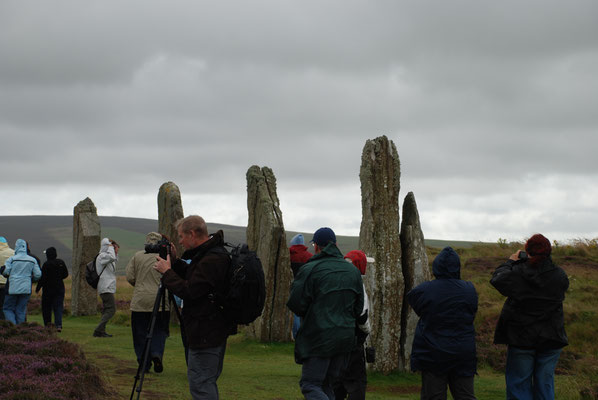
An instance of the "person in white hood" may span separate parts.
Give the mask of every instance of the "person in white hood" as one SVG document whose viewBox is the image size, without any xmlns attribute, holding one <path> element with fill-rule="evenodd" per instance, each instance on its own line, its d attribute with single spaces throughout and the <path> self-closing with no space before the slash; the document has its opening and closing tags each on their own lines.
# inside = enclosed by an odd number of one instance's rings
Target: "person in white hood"
<svg viewBox="0 0 598 400">
<path fill-rule="evenodd" d="M 115 303 L 116 281 L 116 276 L 115 271 L 119 246 L 116 242 L 108 238 L 104 238 L 101 242 L 101 248 L 98 256 L 96 259 L 96 271 L 100 277 L 97 288 L 97 291 L 102 301 L 103 308 L 100 322 L 93 332 L 93 337 L 111 337 L 112 335 L 106 333 L 106 323 L 114 316 L 116 309 Z"/>
</svg>

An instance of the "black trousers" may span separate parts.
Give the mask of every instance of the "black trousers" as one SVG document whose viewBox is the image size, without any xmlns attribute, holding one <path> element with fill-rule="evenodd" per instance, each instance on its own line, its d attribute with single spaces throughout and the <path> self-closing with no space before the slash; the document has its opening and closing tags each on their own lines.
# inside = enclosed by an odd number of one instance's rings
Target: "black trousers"
<svg viewBox="0 0 598 400">
<path fill-rule="evenodd" d="M 466 377 L 457 375 L 453 373 L 445 374 L 435 374 L 431 372 L 422 371 L 422 379 L 421 400 L 447 400 L 447 386 L 449 387 L 454 400 L 476 400 L 474 393 L 474 376 Z"/>
<path fill-rule="evenodd" d="M 4 320 L 5 319 L 4 314 L 2 308 L 3 308 L 5 293 L 5 285 L 1 285 L 3 286 L 0 286 L 0 320 Z"/>
<path fill-rule="evenodd" d="M 346 368 L 342 373 L 340 378 L 335 382 L 333 386 L 335 397 L 338 400 L 346 399 L 353 400 L 364 400 L 366 391 L 367 381 L 366 364 L 364 346 L 362 345 L 354 348 L 350 355 L 349 361 Z"/>
</svg>

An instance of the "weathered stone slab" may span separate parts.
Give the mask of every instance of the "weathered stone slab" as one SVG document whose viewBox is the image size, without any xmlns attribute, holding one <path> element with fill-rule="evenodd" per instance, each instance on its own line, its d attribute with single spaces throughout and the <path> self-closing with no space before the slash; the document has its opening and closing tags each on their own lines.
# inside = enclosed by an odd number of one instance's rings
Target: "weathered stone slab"
<svg viewBox="0 0 598 400">
<path fill-rule="evenodd" d="M 177 185 L 172 182 L 166 182 L 160 187 L 157 199 L 158 205 L 158 232 L 166 237 L 175 244 L 178 256 L 183 255 L 183 250 L 178 241 L 178 235 L 176 227 L 176 222 L 184 217 L 180 191 Z"/>
<path fill-rule="evenodd" d="M 271 168 L 265 167 L 251 166 L 247 172 L 247 202 L 248 210 L 247 243 L 250 249 L 255 250 L 263 265 L 266 285 L 266 300 L 262 316 L 249 326 L 249 330 L 255 339 L 265 342 L 285 342 L 291 340 L 291 326 L 292 322 L 291 313 L 285 305 L 289 295 L 292 278 L 289 252 L 286 245 L 286 236 L 276 188 L 276 180 Z"/>
<path fill-rule="evenodd" d="M 401 264 L 401 245 L 399 233 L 399 207 L 398 198 L 400 187 L 400 164 L 397 151 L 393 142 L 383 136 L 366 142 L 362 154 L 360 174 L 362 202 L 362 219 L 359 240 L 359 248 L 375 259 L 374 263 L 368 266 L 369 270 L 364 279 L 370 298 L 371 332 L 370 342 L 376 349 L 376 361 L 373 366 L 374 369 L 386 374 L 398 368 L 400 351 L 401 315 L 404 290 L 404 285 Z"/>
<path fill-rule="evenodd" d="M 403 274 L 405 282 L 405 295 L 413 288 L 422 283 L 431 279 L 431 273 L 428 263 L 428 259 L 424 242 L 424 236 L 421 227 L 417 206 L 413 192 L 409 192 L 404 200 L 403 205 L 401 229 L 402 261 Z M 419 318 L 404 298 L 402 313 L 401 351 L 399 363 L 399 369 L 405 371 L 410 370 L 410 359 L 413 340 L 417 323 Z"/>
<path fill-rule="evenodd" d="M 87 198 L 80 202 L 74 207 L 73 228 L 72 279 L 72 288 L 71 313 L 76 316 L 85 315 L 93 315 L 97 313 L 97 291 L 90 286 L 85 279 L 85 265 L 96 256 L 100 248 L 101 236 L 101 230 L 99 218 L 97 214 L 97 210 L 91 199 Z"/>
</svg>

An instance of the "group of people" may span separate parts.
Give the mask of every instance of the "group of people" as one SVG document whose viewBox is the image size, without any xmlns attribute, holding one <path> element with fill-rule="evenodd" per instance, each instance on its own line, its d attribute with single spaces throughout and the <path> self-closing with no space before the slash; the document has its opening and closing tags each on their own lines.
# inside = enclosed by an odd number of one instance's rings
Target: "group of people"
<svg viewBox="0 0 598 400">
<path fill-rule="evenodd" d="M 302 365 L 299 385 L 305 399 L 364 399 L 367 385 L 364 351 L 364 343 L 369 331 L 368 298 L 362 278 L 366 271 L 367 260 L 364 252 L 355 250 L 343 255 L 337 245 L 335 232 L 326 226 L 315 231 L 311 242 L 314 254 L 310 253 L 302 235 L 297 235 L 291 239 L 290 255 L 293 278 L 287 306 L 293 314 L 293 337 L 295 341 L 295 361 Z M 222 371 L 228 336 L 237 333 L 237 326 L 227 318 L 213 299 L 226 294 L 229 282 L 227 274 L 231 262 L 227 252 L 221 250 L 225 242 L 222 230 L 210 235 L 203 217 L 192 215 L 177 222 L 178 242 L 185 250 L 179 258 L 174 244 L 166 258 L 143 251 L 137 252 L 126 265 L 126 278 L 134 288 L 131 304 L 131 324 L 135 351 L 140 367 L 148 371 L 153 363 L 155 372 L 163 372 L 162 358 L 170 319 L 168 301 L 157 319 L 150 345 L 148 363 L 141 365 L 157 290 L 161 284 L 182 301 L 188 380 L 192 399 L 218 399 L 217 381 Z M 563 302 L 569 283 L 566 273 L 551 260 L 551 242 L 540 233 L 526 240 L 525 251 L 519 250 L 495 270 L 490 282 L 506 299 L 496 329 L 494 343 L 507 345 L 506 381 L 507 399 L 554 399 L 554 372 L 561 350 L 569 342 L 564 329 Z M 406 300 L 419 317 L 412 346 L 411 369 L 422 373 L 421 399 L 446 399 L 448 387 L 454 399 L 474 399 L 474 379 L 477 364 L 474 321 L 478 306 L 478 296 L 473 283 L 462 280 L 460 258 L 453 248 L 445 247 L 435 258 L 432 266 L 435 279 L 418 285 L 406 294 Z M 41 268 L 23 239 L 16 240 L 14 253 L 8 246 L 5 239 L 0 236 L 0 263 L 4 279 L 0 281 L 1 294 L 6 294 L 3 309 L 5 318 L 16 324 L 24 321 L 32 283 L 38 281 L 36 290 L 43 289 L 42 302 L 45 323 L 50 323 L 51 310 L 55 312 L 55 326 L 60 331 L 64 288 L 62 281 L 68 274 L 65 263 L 58 258 L 54 247 L 45 251 L 47 260 Z M 100 277 L 98 291 L 103 303 L 102 318 L 92 335 L 98 337 L 110 337 L 104 327 L 115 311 L 116 267 L 119 245 L 111 239 L 103 238 L 95 267 Z M 163 237 L 152 231 L 146 237 L 146 244 L 158 243 Z"/>
<path fill-rule="evenodd" d="M 39 258 L 32 254 L 28 243 L 22 239 L 16 239 L 14 250 L 10 248 L 5 237 L 0 236 L 0 319 L 4 319 L 16 324 L 20 324 L 26 321 L 27 308 L 32 292 L 32 284 L 37 282 L 35 290 L 38 294 L 42 290 L 41 308 L 45 326 L 54 326 L 58 332 L 62 332 L 62 318 L 64 306 L 65 287 L 63 281 L 68 275 L 68 269 L 63 260 L 57 258 L 57 253 L 55 247 L 50 247 L 45 250 L 46 260 L 41 267 Z M 52 313 L 54 317 L 54 324 L 52 324 Z"/>
<path fill-rule="evenodd" d="M 562 349 L 569 342 L 564 328 L 563 301 L 570 282 L 566 273 L 552 261 L 550 241 L 540 233 L 529 238 L 525 244 L 525 250 L 519 250 L 495 269 L 490 282 L 506 299 L 495 330 L 494 344 L 507 344 L 507 356 L 505 372 L 507 400 L 547 400 L 555 398 L 554 381 L 554 371 Z M 455 400 L 475 399 L 474 390 L 474 377 L 477 365 L 474 322 L 478 306 L 478 296 L 472 283 L 460 279 L 460 260 L 458 254 L 448 246 L 440 252 L 433 262 L 433 273 L 436 279 L 421 284 L 407 293 L 407 301 L 420 318 L 416 330 L 411 353 L 411 368 L 415 371 L 421 371 L 422 379 L 421 399 L 446 399 L 448 386 Z"/>
</svg>

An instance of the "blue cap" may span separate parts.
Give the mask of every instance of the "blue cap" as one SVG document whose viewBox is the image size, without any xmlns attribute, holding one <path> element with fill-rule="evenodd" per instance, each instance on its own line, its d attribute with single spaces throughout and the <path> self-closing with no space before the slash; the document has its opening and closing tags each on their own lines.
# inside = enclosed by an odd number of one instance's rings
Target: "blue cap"
<svg viewBox="0 0 598 400">
<path fill-rule="evenodd" d="M 305 243 L 304 238 L 302 234 L 297 234 L 291 239 L 290 244 L 291 246 L 298 245 L 305 245 Z"/>
<path fill-rule="evenodd" d="M 330 228 L 326 227 L 322 227 L 317 230 L 314 234 L 311 242 L 316 244 L 321 247 L 326 246 L 329 242 L 336 243 L 336 237 L 334 231 Z"/>
<path fill-rule="evenodd" d="M 7 243 L 7 241 L 5 237 L 1 236 L 0 237 L 0 243 Z"/>
</svg>

